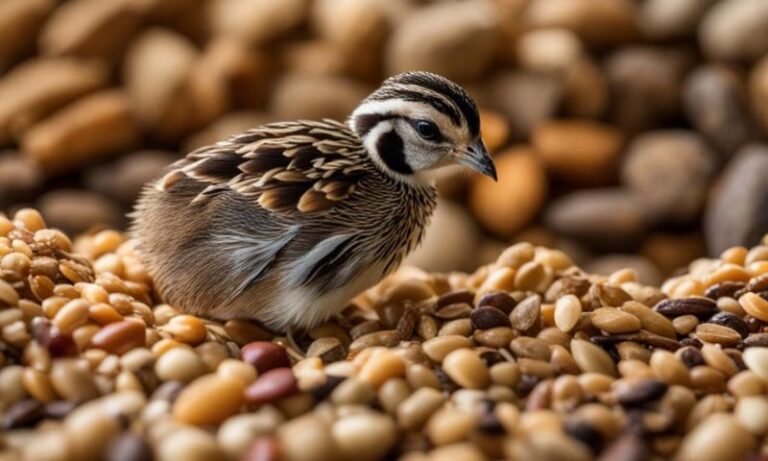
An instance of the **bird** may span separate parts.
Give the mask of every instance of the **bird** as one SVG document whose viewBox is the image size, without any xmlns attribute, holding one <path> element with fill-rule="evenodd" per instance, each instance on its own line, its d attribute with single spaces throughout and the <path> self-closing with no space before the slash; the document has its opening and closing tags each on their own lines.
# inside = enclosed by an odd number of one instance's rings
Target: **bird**
<svg viewBox="0 0 768 461">
<path fill-rule="evenodd" d="M 148 269 L 161 300 L 184 312 L 213 319 L 249 319 L 278 331 L 312 328 L 340 313 L 356 295 L 368 289 L 395 270 L 407 254 L 417 248 L 436 205 L 433 170 L 457 163 L 497 180 L 495 166 L 481 138 L 479 113 L 475 102 L 461 86 L 435 73 L 412 71 L 389 77 L 357 106 L 345 122 L 330 120 L 301 120 L 266 124 L 193 151 L 169 166 L 164 176 L 144 188 L 132 214 L 131 234 L 135 237 L 140 259 Z"/>
</svg>

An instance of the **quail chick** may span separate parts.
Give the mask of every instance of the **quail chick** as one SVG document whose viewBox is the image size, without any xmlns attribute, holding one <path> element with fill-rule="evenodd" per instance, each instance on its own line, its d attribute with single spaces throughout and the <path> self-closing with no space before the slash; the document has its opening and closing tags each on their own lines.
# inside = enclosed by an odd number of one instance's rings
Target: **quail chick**
<svg viewBox="0 0 768 461">
<path fill-rule="evenodd" d="M 393 271 L 421 239 L 436 203 L 436 192 L 429 179 L 429 170 L 458 163 L 496 179 L 495 167 L 481 139 L 478 110 L 474 102 L 460 86 L 438 75 L 424 72 L 409 72 L 389 78 L 357 107 L 345 124 L 334 120 L 281 122 L 265 125 L 197 150 L 170 166 L 168 174 L 144 190 L 133 216 L 133 232 L 139 243 L 139 251 L 165 301 L 189 313 L 222 319 L 241 318 L 255 319 L 274 329 L 313 327 L 347 307 L 349 300 Z"/>
</svg>

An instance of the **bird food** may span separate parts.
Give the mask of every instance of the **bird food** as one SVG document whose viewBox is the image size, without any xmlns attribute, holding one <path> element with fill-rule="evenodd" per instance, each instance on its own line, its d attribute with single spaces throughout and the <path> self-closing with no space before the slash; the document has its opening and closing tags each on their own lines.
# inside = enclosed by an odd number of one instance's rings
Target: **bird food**
<svg viewBox="0 0 768 461">
<path fill-rule="evenodd" d="M 406 267 L 360 295 L 339 316 L 314 328 L 284 336 L 245 320 L 214 321 L 180 313 L 157 299 L 148 274 L 134 253 L 134 243 L 113 230 L 71 238 L 47 227 L 38 212 L 25 208 L 11 218 L 0 217 L 0 448 L 4 460 L 66 461 L 229 460 L 342 460 L 465 461 L 503 459 L 638 461 L 648 459 L 735 461 L 766 452 L 768 428 L 768 237 L 756 248 L 730 248 L 717 259 L 699 259 L 690 264 L 687 272 L 656 287 L 640 284 L 634 270 L 619 270 L 607 276 L 585 273 L 562 252 L 523 243 L 508 248 L 496 261 L 471 273 L 431 274 Z"/>
</svg>

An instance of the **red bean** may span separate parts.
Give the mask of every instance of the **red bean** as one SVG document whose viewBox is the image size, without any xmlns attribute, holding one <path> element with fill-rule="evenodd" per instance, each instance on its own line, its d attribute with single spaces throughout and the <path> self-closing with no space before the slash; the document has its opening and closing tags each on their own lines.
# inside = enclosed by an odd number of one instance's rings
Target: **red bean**
<svg viewBox="0 0 768 461">
<path fill-rule="evenodd" d="M 292 395 L 298 391 L 297 381 L 294 376 L 293 371 L 289 368 L 275 368 L 258 377 L 256 381 L 246 388 L 245 395 L 247 402 L 254 404 L 260 404 L 270 402 Z"/>
<path fill-rule="evenodd" d="M 250 364 L 255 367 L 259 374 L 264 373 L 272 369 L 291 366 L 286 350 L 281 346 L 271 342 L 265 341 L 256 341 L 248 344 L 243 347 L 241 351 L 242 360 Z"/>
</svg>

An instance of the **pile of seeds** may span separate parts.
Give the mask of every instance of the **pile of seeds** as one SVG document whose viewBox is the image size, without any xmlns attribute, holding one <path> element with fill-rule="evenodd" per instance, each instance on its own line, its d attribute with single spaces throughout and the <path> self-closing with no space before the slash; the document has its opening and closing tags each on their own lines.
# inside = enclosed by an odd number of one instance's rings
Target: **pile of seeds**
<svg viewBox="0 0 768 461">
<path fill-rule="evenodd" d="M 66 461 L 227 460 L 451 460 L 635 461 L 657 459 L 730 461 L 768 452 L 768 242 L 751 249 L 732 247 L 718 258 L 693 261 L 687 274 L 666 281 L 660 288 L 641 285 L 632 269 L 619 270 L 605 277 L 583 272 L 562 252 L 522 243 L 508 248 L 494 263 L 470 273 L 432 274 L 406 268 L 361 295 L 340 317 L 311 330 L 282 337 L 248 321 L 215 322 L 184 314 L 154 298 L 150 279 L 129 242 L 118 232 L 106 231 L 72 240 L 59 231 L 48 229 L 38 212 L 25 208 L 10 219 L 0 216 L 0 445 L 4 460 Z"/>
</svg>

